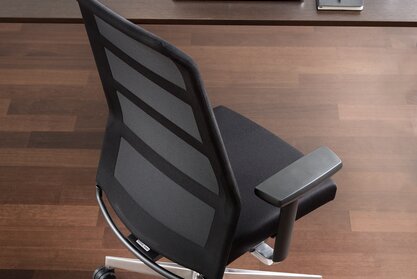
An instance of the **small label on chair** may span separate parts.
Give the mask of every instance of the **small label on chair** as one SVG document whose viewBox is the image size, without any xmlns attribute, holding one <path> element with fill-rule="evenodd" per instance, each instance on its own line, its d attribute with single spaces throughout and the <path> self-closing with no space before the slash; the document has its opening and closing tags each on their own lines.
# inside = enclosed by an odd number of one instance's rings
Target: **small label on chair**
<svg viewBox="0 0 417 279">
<path fill-rule="evenodd" d="M 136 243 L 147 252 L 149 252 L 151 249 L 145 244 L 138 239 L 137 238 Z"/>
</svg>

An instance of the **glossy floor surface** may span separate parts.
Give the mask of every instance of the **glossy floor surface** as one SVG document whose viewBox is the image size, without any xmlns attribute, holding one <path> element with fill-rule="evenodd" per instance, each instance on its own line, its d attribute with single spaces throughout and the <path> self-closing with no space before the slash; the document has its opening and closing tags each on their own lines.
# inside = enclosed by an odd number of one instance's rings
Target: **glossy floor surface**
<svg viewBox="0 0 417 279">
<path fill-rule="evenodd" d="M 213 105 L 226 105 L 264 126 L 305 152 L 309 152 L 321 145 L 328 145 L 344 160 L 344 168 L 335 178 L 339 188 L 336 200 L 297 222 L 290 256 L 284 263 L 270 267 L 264 266 L 248 254 L 234 263 L 234 267 L 304 273 L 321 274 L 328 278 L 346 279 L 417 278 L 417 29 L 394 28 L 274 27 L 204 26 L 146 26 L 152 31 L 175 44 L 195 58 L 199 65 Z M 130 256 L 129 252 L 120 245 L 102 219 L 95 201 L 95 173 L 106 116 L 106 105 L 84 29 L 82 25 L 0 24 L 0 279 L 90 278 L 92 270 L 103 263 L 104 255 Z M 120 273 L 119 278 L 142 278 L 134 274 Z"/>
</svg>

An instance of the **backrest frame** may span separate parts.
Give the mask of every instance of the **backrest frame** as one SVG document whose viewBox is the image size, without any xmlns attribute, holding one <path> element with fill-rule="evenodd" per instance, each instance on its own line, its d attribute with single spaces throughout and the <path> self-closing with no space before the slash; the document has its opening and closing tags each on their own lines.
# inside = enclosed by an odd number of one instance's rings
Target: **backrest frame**
<svg viewBox="0 0 417 279">
<path fill-rule="evenodd" d="M 99 73 L 109 108 L 109 114 L 97 176 L 97 185 L 101 187 L 106 194 L 114 210 L 129 230 L 154 250 L 177 263 L 202 274 L 208 278 L 221 278 L 228 260 L 229 254 L 240 211 L 240 198 L 230 164 L 211 107 L 204 90 L 203 84 L 196 66 L 192 59 L 172 45 L 123 18 L 95 0 L 78 0 Z M 191 106 L 197 122 L 203 145 L 202 150 L 208 158 L 215 174 L 219 187 L 218 199 L 212 199 L 211 204 L 216 210 L 210 233 L 204 247 L 199 247 L 179 238 L 167 231 L 164 238 L 159 238 L 157 242 L 148 235 L 161 233 L 153 231 L 157 226 L 153 224 L 151 219 L 143 213 L 140 219 L 150 221 L 145 223 L 139 224 L 133 221 L 139 215 L 140 209 L 123 189 L 115 186 L 119 183 L 114 177 L 115 161 L 119 149 L 114 146 L 120 146 L 122 138 L 130 142 L 135 149 L 140 145 L 135 137 L 131 135 L 123 125 L 123 117 L 105 48 L 106 43 L 99 31 L 95 17 L 99 18 L 133 39 L 162 54 L 172 60 L 180 71 L 185 82 L 187 95 L 186 100 Z"/>
</svg>

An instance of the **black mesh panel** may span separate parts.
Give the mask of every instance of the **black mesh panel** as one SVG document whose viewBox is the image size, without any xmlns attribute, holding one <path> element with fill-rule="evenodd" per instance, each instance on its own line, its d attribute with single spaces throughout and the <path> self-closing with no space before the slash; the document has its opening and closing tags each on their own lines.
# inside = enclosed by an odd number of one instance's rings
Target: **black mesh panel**
<svg viewBox="0 0 417 279">
<path fill-rule="evenodd" d="M 115 177 L 125 189 L 143 209 L 170 229 L 201 246 L 205 246 L 211 226 L 215 210 L 188 192 L 178 185 L 150 163 L 133 148 L 127 141 L 122 138 L 119 149 L 115 171 Z"/>
<path fill-rule="evenodd" d="M 127 36 L 99 18 L 95 16 L 100 33 L 110 41 L 117 45 L 122 50 L 127 54 L 146 67 L 182 88 L 185 89 L 185 85 L 182 76 L 177 67 L 171 60 L 143 44 L 140 43 Z"/>
<path fill-rule="evenodd" d="M 113 77 L 127 89 L 149 105 L 197 139 L 201 141 L 201 139 L 194 117 L 191 107 L 179 99 L 145 77 L 140 73 L 136 71 L 112 53 L 106 49 L 106 54 L 108 58 Z"/>
<path fill-rule="evenodd" d="M 120 105 L 122 109 L 123 121 L 136 135 L 161 156 L 181 171 L 208 189 L 217 194 L 218 190 L 216 179 L 208 158 L 171 132 L 166 128 L 128 100 L 122 94 L 118 93 Z"/>
</svg>

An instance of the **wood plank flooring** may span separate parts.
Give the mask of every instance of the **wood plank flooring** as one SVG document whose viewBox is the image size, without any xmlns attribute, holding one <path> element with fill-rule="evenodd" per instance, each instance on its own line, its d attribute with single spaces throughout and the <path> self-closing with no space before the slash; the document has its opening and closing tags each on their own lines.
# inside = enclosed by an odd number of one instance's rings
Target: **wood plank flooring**
<svg viewBox="0 0 417 279">
<path fill-rule="evenodd" d="M 304 273 L 322 274 L 327 278 L 346 279 L 417 278 L 417 29 L 395 28 L 188 26 L 164 26 L 148 25 L 148 29 L 169 40 L 194 57 L 199 65 L 213 105 L 226 105 L 266 127 L 303 151 L 308 152 L 321 145 L 328 145 L 342 157 L 345 167 L 335 178 L 339 188 L 336 200 L 297 222 L 290 256 L 284 263 L 270 267 L 264 266 L 247 254 L 232 265 L 236 267 Z M 0 24 L 0 279 L 90 278 L 92 270 L 103 263 L 104 255 L 130 256 L 111 233 L 99 213 L 94 194 L 95 172 L 106 115 L 106 105 L 84 29 L 82 25 L 25 24 Z M 119 278 L 141 278 L 134 274 L 119 272 Z"/>
</svg>

